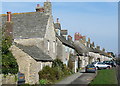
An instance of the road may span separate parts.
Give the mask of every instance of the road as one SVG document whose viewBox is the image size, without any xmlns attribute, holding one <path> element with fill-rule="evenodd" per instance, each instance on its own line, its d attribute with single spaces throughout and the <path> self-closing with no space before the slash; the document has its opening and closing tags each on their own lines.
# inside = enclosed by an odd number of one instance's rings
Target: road
<svg viewBox="0 0 120 86">
<path fill-rule="evenodd" d="M 79 85 L 83 86 L 87 86 L 91 81 L 92 80 L 93 80 L 96 74 L 94 73 L 85 73 L 85 71 L 82 75 L 75 80 L 69 85 L 68 86 L 75 84 L 76 85 L 78 85 L 81 86 Z"/>
<path fill-rule="evenodd" d="M 58 83 L 55 85 L 53 86 L 75 86 L 73 85 L 78 86 L 76 85 L 81 86 L 86 86 L 91 82 L 89 81 L 93 80 L 96 74 L 94 73 L 87 73 L 83 72 L 86 70 L 82 70 L 84 71 L 79 72 L 74 75 L 73 75 L 70 77 L 63 80 L 59 83 Z M 77 78 L 73 78 L 77 76 L 78 76 Z M 70 80 L 73 79 L 75 80 Z M 71 83 L 71 81 L 72 81 L 72 82 Z"/>
</svg>

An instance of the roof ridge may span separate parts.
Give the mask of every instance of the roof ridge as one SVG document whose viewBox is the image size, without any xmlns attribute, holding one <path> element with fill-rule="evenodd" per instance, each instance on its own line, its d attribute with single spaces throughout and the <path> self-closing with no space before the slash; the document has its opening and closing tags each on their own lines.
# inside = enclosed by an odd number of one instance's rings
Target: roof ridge
<svg viewBox="0 0 120 86">
<path fill-rule="evenodd" d="M 24 12 L 20 13 L 13 13 L 10 15 L 15 15 L 24 14 L 28 14 L 37 13 L 35 12 Z M 0 16 L 7 16 L 7 14 L 0 14 Z"/>
</svg>

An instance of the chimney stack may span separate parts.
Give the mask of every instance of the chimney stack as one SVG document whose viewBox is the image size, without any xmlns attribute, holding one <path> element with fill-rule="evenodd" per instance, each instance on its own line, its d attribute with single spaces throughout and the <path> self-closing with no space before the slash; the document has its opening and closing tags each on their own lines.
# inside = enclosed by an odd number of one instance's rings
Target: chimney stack
<svg viewBox="0 0 120 86">
<path fill-rule="evenodd" d="M 82 38 L 85 43 L 86 41 L 86 36 L 83 36 Z"/>
<path fill-rule="evenodd" d="M 11 22 L 11 12 L 7 12 L 7 21 L 10 22 Z"/>
<path fill-rule="evenodd" d="M 68 36 L 68 40 L 71 41 L 72 41 L 72 38 L 69 34 Z"/>
<path fill-rule="evenodd" d="M 37 4 L 37 7 L 40 7 L 40 4 Z"/>
<path fill-rule="evenodd" d="M 56 22 L 59 23 L 59 18 L 57 18 Z"/>
<path fill-rule="evenodd" d="M 100 50 L 100 46 L 96 46 L 97 49 Z"/>
<path fill-rule="evenodd" d="M 37 12 L 44 12 L 44 8 L 39 5 L 41 4 L 37 4 L 36 11 Z"/>
<path fill-rule="evenodd" d="M 60 35 L 64 37 L 66 39 L 68 38 L 66 37 L 68 33 L 68 31 L 66 30 L 61 30 L 60 33 Z"/>
<path fill-rule="evenodd" d="M 90 38 L 88 38 L 88 42 L 90 45 Z"/>
<path fill-rule="evenodd" d="M 94 42 L 92 42 L 92 47 L 95 47 Z"/>
<path fill-rule="evenodd" d="M 74 40 L 77 41 L 75 40 L 80 40 L 80 35 L 77 31 L 74 36 Z"/>
<path fill-rule="evenodd" d="M 104 48 L 101 50 L 105 52 L 105 48 Z"/>
</svg>

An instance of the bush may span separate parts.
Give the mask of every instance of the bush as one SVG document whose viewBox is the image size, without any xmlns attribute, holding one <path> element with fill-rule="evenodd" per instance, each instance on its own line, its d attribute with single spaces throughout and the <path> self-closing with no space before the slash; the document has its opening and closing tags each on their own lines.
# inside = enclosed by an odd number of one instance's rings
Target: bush
<svg viewBox="0 0 120 86">
<path fill-rule="evenodd" d="M 52 64 L 52 67 L 58 67 L 62 69 L 64 68 L 63 62 L 59 59 L 55 59 Z"/>
<path fill-rule="evenodd" d="M 62 70 L 65 76 L 68 75 L 72 74 L 72 71 L 68 68 L 65 66 L 63 70 Z"/>
<path fill-rule="evenodd" d="M 43 67 L 43 69 L 38 73 L 39 75 L 40 84 L 44 84 L 49 83 L 46 81 L 53 82 L 57 80 L 61 79 L 61 78 L 66 76 L 72 74 L 71 70 L 65 66 L 63 64 L 59 59 L 57 59 L 53 61 L 52 67 L 47 66 Z"/>
<path fill-rule="evenodd" d="M 55 79 L 55 71 L 51 68 L 49 66 L 45 66 L 42 71 L 39 72 L 39 79 L 41 80 L 42 79 L 46 79 L 52 81 L 56 80 Z"/>
<path fill-rule="evenodd" d="M 68 67 L 71 71 L 73 68 L 73 64 L 71 59 L 69 59 L 68 63 Z"/>
<path fill-rule="evenodd" d="M 42 79 L 38 82 L 42 85 L 50 84 L 52 83 L 48 80 L 46 79 Z"/>
<path fill-rule="evenodd" d="M 12 54 L 9 50 L 10 47 L 12 43 L 11 44 L 10 39 L 8 36 L 7 38 L 3 37 L 2 42 L 2 73 L 5 74 L 11 73 L 12 74 L 16 74 L 18 71 L 18 65 L 16 61 L 16 60 Z"/>
</svg>

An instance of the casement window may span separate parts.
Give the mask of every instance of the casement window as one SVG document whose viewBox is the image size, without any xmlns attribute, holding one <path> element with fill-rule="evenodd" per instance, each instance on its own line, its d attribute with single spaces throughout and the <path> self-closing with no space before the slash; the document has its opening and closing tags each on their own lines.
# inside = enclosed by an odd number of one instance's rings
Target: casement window
<svg viewBox="0 0 120 86">
<path fill-rule="evenodd" d="M 48 39 L 47 44 L 47 48 L 49 52 L 50 49 L 50 43 Z"/>
<path fill-rule="evenodd" d="M 55 41 L 53 41 L 53 51 L 55 54 Z"/>
</svg>

